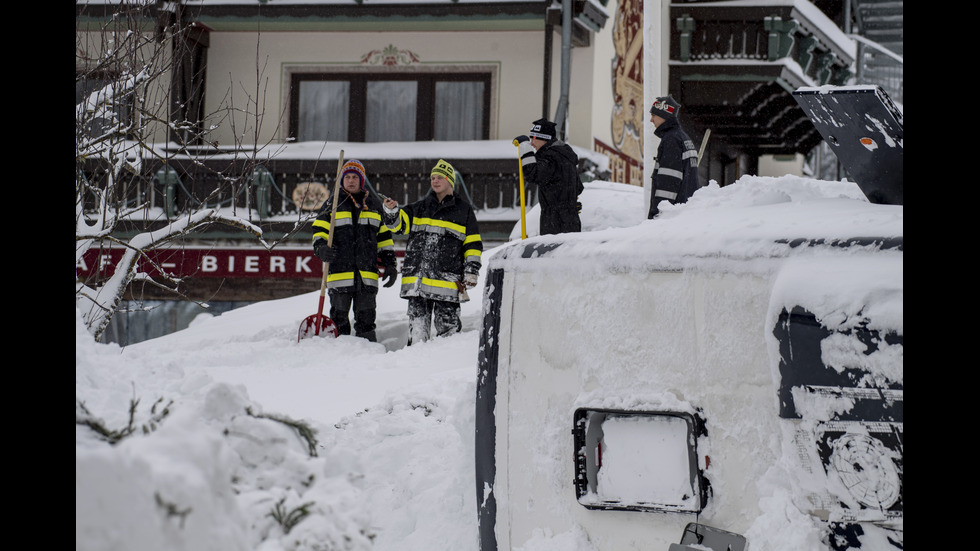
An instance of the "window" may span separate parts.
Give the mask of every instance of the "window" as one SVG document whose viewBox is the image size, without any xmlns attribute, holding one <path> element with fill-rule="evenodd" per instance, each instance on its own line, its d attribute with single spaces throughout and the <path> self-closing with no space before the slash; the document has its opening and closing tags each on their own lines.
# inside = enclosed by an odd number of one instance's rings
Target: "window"
<svg viewBox="0 0 980 551">
<path fill-rule="evenodd" d="M 698 462 L 697 439 L 704 434 L 701 417 L 685 413 L 580 409 L 575 412 L 573 430 L 575 440 L 576 492 L 579 503 L 589 509 L 619 509 L 648 511 L 700 512 L 706 503 L 707 485 Z"/>
<path fill-rule="evenodd" d="M 80 121 L 86 136 L 93 137 L 101 135 L 111 131 L 125 130 L 132 117 L 132 91 L 110 74 L 76 74 L 76 107 L 84 101 L 108 106 L 108 110 L 100 110 L 95 113 L 83 115 L 84 119 Z"/>
<path fill-rule="evenodd" d="M 321 140 L 363 142 L 446 140 L 489 140 L 491 93 L 491 72 L 447 73 L 292 73 L 290 90 L 290 135 L 299 141 Z"/>
<path fill-rule="evenodd" d="M 299 97 L 299 112 L 305 115 L 298 120 L 298 135 L 302 136 L 301 141 L 346 141 L 348 133 L 349 103 L 350 91 L 349 82 L 341 81 L 321 81 L 307 80 L 300 82 Z"/>
</svg>

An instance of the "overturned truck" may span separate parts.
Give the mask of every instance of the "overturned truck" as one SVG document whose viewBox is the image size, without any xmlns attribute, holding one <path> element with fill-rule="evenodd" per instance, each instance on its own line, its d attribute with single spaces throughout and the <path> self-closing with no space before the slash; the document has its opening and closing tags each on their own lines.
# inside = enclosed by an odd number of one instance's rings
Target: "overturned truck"
<svg viewBox="0 0 980 551">
<path fill-rule="evenodd" d="M 487 262 L 476 406 L 476 479 L 481 550 L 588 549 L 738 550 L 787 549 L 884 549 L 903 548 L 903 249 L 901 189 L 902 115 L 878 88 L 822 88 L 797 91 L 797 97 L 828 141 L 856 150 L 839 156 L 858 182 L 745 178 L 728 187 L 700 190 L 689 203 L 632 227 L 527 239 L 504 246 Z"/>
</svg>

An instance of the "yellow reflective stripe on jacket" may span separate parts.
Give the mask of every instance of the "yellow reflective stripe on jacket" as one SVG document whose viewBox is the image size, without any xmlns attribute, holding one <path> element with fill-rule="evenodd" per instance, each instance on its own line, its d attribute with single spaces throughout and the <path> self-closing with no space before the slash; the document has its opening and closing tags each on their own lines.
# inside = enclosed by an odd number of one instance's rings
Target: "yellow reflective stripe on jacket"
<svg viewBox="0 0 980 551">
<path fill-rule="evenodd" d="M 413 223 L 417 226 L 428 226 L 445 229 L 453 232 L 465 237 L 466 235 L 466 230 L 465 226 L 451 222 L 435 219 L 417 217 L 413 219 Z"/>
<path fill-rule="evenodd" d="M 353 270 L 348 272 L 330 273 L 327 279 L 328 283 L 334 281 L 353 280 L 354 274 Z M 359 271 L 362 279 L 369 280 L 369 279 L 378 280 L 379 277 L 377 273 L 366 271 Z"/>
<path fill-rule="evenodd" d="M 337 211 L 336 216 L 334 219 L 334 227 L 343 226 L 348 226 L 353 224 L 352 215 L 350 211 Z"/>
<path fill-rule="evenodd" d="M 353 281 L 354 274 L 352 271 L 350 272 L 330 273 L 327 278 L 328 284 L 337 282 L 341 282 L 346 280 Z"/>
<path fill-rule="evenodd" d="M 396 221 L 395 227 L 388 226 L 389 230 L 397 233 L 399 232 L 407 234 L 411 228 L 411 222 L 408 217 L 407 213 L 403 209 L 399 209 Z"/>
<path fill-rule="evenodd" d="M 327 283 L 328 288 L 336 289 L 354 286 L 354 272 L 342 272 L 334 274 L 328 274 Z M 363 284 L 370 287 L 378 287 L 379 278 L 378 274 L 367 271 L 359 271 Z"/>
<path fill-rule="evenodd" d="M 315 242 L 317 238 L 329 239 L 329 222 L 321 220 L 314 220 L 312 225 L 314 229 L 322 227 L 323 231 L 317 231 L 313 234 L 312 241 Z"/>
</svg>

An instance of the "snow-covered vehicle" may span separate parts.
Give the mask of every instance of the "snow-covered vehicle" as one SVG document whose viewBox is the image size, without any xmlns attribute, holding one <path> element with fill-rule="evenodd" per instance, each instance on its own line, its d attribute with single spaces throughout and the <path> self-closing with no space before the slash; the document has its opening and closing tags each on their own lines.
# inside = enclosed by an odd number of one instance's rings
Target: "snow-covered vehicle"
<svg viewBox="0 0 980 551">
<path fill-rule="evenodd" d="M 535 237 L 505 246 L 487 262 L 476 406 L 476 479 L 481 550 L 590 549 L 732 550 L 887 549 L 903 547 L 903 209 L 894 176 L 870 182 L 831 182 L 794 178 L 744 178 L 730 186 L 702 188 L 688 203 L 634 226 L 577 234 Z M 897 125 L 826 119 L 844 148 L 855 133 L 870 158 L 886 152 L 901 174 L 901 114 L 896 109 Z M 800 102 L 831 103 L 826 115 L 856 100 L 894 110 L 878 90 L 802 90 Z M 881 107 L 856 111 L 870 120 L 880 115 Z"/>
</svg>

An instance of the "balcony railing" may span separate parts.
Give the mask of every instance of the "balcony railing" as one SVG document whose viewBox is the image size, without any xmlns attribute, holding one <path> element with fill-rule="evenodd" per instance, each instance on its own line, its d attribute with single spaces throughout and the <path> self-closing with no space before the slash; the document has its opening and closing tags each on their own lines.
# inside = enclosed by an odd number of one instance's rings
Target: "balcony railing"
<svg viewBox="0 0 980 551">
<path fill-rule="evenodd" d="M 813 84 L 844 84 L 851 75 L 850 69 L 855 57 L 854 46 L 831 20 L 822 15 L 815 7 L 811 10 L 802 9 L 793 1 L 783 4 L 749 5 L 697 4 L 674 4 L 670 11 L 676 28 L 671 37 L 671 59 L 686 62 L 733 60 L 761 61 L 794 60 Z"/>
<path fill-rule="evenodd" d="M 143 220 L 128 220 L 133 231 L 144 231 L 202 208 L 235 209 L 237 215 L 265 227 L 284 227 L 312 217 L 334 187 L 338 158 L 308 159 L 290 155 L 288 150 L 272 159 L 254 162 L 247 154 L 224 153 L 219 157 L 177 155 L 145 165 L 142 172 L 116 186 L 115 204 L 132 208 L 145 204 L 147 215 Z M 518 218 L 521 196 L 515 148 L 508 158 L 497 158 L 455 159 L 451 161 L 458 172 L 455 193 L 464 197 L 475 207 L 481 220 L 481 230 L 491 233 L 508 232 Z M 371 192 L 388 196 L 403 204 L 416 201 L 428 192 L 431 168 L 439 157 L 400 159 L 362 159 L 367 169 L 368 184 Z M 103 188 L 107 177 L 105 168 L 97 161 L 88 161 L 83 174 L 89 181 Z M 537 187 L 525 181 L 525 208 L 537 205 Z M 85 206 L 86 214 L 96 215 L 95 197 L 88 197 Z M 580 166 L 587 181 L 593 162 L 582 158 Z M 487 219 L 487 229 L 483 230 L 483 219 Z M 362 152 L 367 144 L 358 144 Z"/>
</svg>

